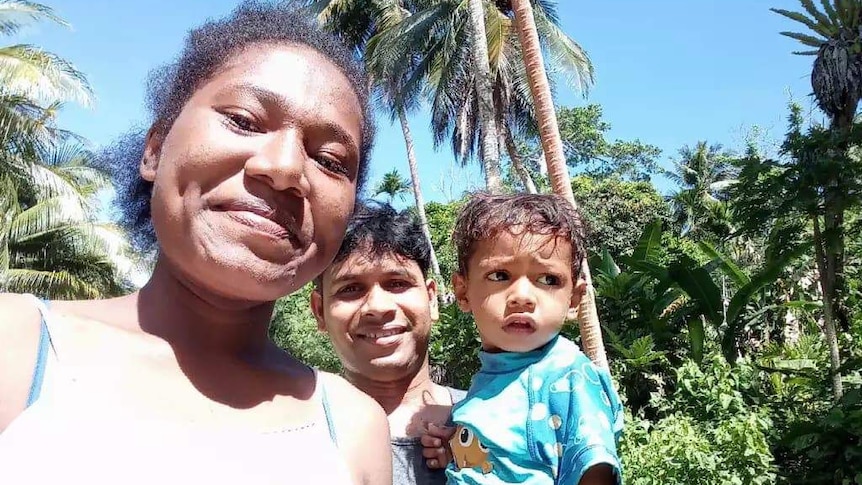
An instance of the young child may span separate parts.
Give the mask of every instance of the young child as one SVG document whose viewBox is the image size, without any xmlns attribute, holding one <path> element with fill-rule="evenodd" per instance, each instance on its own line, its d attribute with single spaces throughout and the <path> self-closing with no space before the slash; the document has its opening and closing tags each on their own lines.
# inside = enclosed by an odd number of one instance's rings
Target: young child
<svg viewBox="0 0 862 485">
<path fill-rule="evenodd" d="M 473 314 L 482 341 L 481 370 L 474 377 L 466 398 L 453 408 L 452 419 L 457 429 L 449 443 L 454 460 L 447 467 L 448 483 L 461 484 L 501 483 L 622 484 L 621 464 L 615 446 L 622 428 L 622 407 L 606 370 L 597 368 L 574 343 L 559 335 L 565 320 L 573 318 L 585 285 L 579 274 L 585 253 L 583 224 L 578 213 L 564 198 L 553 195 L 495 195 L 475 194 L 458 217 L 453 237 L 458 255 L 459 269 L 452 279 L 459 308 Z"/>
</svg>

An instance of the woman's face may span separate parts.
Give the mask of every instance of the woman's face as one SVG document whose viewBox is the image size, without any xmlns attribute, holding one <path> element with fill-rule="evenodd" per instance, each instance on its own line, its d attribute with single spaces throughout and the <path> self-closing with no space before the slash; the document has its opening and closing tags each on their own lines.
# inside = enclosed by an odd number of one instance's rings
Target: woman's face
<svg viewBox="0 0 862 485">
<path fill-rule="evenodd" d="M 164 138 L 151 134 L 141 166 L 141 176 L 153 182 L 152 216 L 163 258 L 191 284 L 225 298 L 252 301 L 271 301 L 292 292 L 315 277 L 331 262 L 342 240 L 348 217 L 353 209 L 359 169 L 363 111 L 351 84 L 336 66 L 314 50 L 303 46 L 266 44 L 251 46 L 235 54 L 190 98 Z"/>
</svg>

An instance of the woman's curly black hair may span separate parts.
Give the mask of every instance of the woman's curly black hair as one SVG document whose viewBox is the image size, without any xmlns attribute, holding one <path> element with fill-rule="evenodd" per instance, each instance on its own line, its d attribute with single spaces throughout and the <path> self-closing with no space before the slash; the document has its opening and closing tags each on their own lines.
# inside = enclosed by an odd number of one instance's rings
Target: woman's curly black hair
<svg viewBox="0 0 862 485">
<path fill-rule="evenodd" d="M 365 71 L 353 52 L 333 36 L 322 31 L 310 16 L 293 2 L 263 3 L 251 0 L 243 2 L 226 18 L 209 21 L 189 33 L 183 50 L 174 62 L 151 73 L 147 85 L 147 106 L 154 135 L 165 137 L 182 109 L 197 89 L 207 82 L 230 57 L 250 45 L 265 43 L 296 44 L 314 49 L 335 64 L 349 80 L 364 110 L 357 191 L 362 191 L 368 172 L 368 163 L 375 130 Z M 99 158 L 98 166 L 112 175 L 116 192 L 116 204 L 121 216 L 120 224 L 128 233 L 135 247 L 145 253 L 155 249 L 157 242 L 151 219 L 150 206 L 153 184 L 142 179 L 139 174 L 139 165 L 144 149 L 148 129 L 132 129 L 104 150 Z"/>
</svg>

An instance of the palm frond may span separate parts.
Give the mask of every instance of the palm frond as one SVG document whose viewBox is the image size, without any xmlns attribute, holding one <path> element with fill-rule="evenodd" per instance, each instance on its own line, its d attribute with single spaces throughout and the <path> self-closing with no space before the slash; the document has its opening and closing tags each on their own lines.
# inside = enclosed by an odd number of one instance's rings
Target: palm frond
<svg viewBox="0 0 862 485">
<path fill-rule="evenodd" d="M 45 103 L 60 101 L 73 101 L 85 106 L 91 106 L 93 99 L 93 94 L 84 74 L 79 71 L 69 62 L 53 54 L 29 45 L 20 44 L 0 48 L 0 83 L 3 87 L 3 94 L 18 94 Z"/>
<path fill-rule="evenodd" d="M 784 31 L 779 34 L 799 41 L 807 46 L 818 48 L 824 44 L 825 40 L 806 34 Z M 817 51 L 812 51 L 816 54 Z"/>
<path fill-rule="evenodd" d="M 830 29 L 805 16 L 804 14 L 797 12 L 776 8 L 769 8 L 773 12 L 795 21 L 801 23 L 816 33 L 828 39 L 832 34 Z"/>
<path fill-rule="evenodd" d="M 13 35 L 17 33 L 25 26 L 31 23 L 46 20 L 50 21 L 65 27 L 70 26 L 67 22 L 55 14 L 51 7 L 37 3 L 15 0 L 7 0 L 0 3 L 0 35 Z"/>
<path fill-rule="evenodd" d="M 64 227 L 77 225 L 88 222 L 86 210 L 77 197 L 60 197 L 46 199 L 19 213 L 13 218 L 8 230 L 8 239 L 10 244 L 20 244 Z"/>
</svg>

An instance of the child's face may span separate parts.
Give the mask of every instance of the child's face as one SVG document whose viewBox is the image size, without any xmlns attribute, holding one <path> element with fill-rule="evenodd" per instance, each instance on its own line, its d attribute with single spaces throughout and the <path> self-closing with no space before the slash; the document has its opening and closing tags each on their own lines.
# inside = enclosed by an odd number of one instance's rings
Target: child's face
<svg viewBox="0 0 862 485">
<path fill-rule="evenodd" d="M 480 241 L 468 264 L 467 275 L 454 274 L 453 283 L 460 308 L 473 314 L 485 351 L 525 352 L 541 347 L 558 334 L 567 317 L 573 318 L 583 287 L 572 279 L 572 247 L 569 241 L 551 236 L 528 233 L 513 235 L 507 231 L 502 231 L 494 240 Z"/>
</svg>

